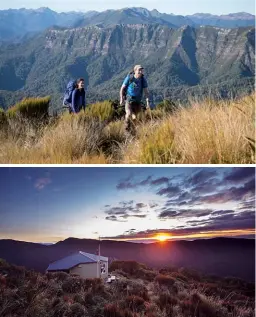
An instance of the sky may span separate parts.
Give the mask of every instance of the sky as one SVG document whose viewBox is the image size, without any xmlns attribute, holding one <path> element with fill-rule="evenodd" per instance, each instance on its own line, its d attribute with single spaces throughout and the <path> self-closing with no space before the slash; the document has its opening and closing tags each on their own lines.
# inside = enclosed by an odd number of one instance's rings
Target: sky
<svg viewBox="0 0 256 317">
<path fill-rule="evenodd" d="M 108 239 L 141 242 L 150 242 L 167 239 L 190 239 L 221 237 L 242 237 L 253 238 L 255 233 L 255 169 L 250 167 L 219 168 L 215 167 L 200 168 L 196 167 L 60 167 L 2 167 L 0 171 L 0 239 L 12 239 L 24 241 L 52 243 L 71 237 L 94 239 Z"/>
<path fill-rule="evenodd" d="M 255 9 L 254 0 L 214 0 L 216 1 L 208 0 L 181 0 L 177 1 L 171 0 L 164 0 L 156 2 L 155 0 L 142 0 L 138 1 L 132 0 L 115 0 L 107 1 L 103 0 L 93 1 L 82 1 L 56 0 L 12 0 L 11 3 L 6 1 L 2 1 L 0 7 L 1 10 L 12 8 L 14 9 L 23 8 L 35 9 L 41 7 L 48 7 L 58 12 L 75 11 L 80 11 L 85 12 L 93 10 L 98 11 L 102 11 L 110 9 L 120 9 L 128 7 L 143 7 L 150 10 L 155 9 L 162 13 L 170 13 L 182 15 L 187 15 L 197 13 L 209 13 L 217 15 L 240 12 L 247 12 L 255 15 Z"/>
</svg>

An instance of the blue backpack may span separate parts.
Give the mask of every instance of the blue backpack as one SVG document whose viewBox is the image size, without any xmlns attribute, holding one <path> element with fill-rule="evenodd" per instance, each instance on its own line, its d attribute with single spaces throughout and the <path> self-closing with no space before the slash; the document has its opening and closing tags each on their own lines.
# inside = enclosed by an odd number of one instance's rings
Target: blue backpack
<svg viewBox="0 0 256 317">
<path fill-rule="evenodd" d="M 124 99 L 126 100 L 127 98 L 127 93 L 128 87 L 132 82 L 133 82 L 134 78 L 134 71 L 132 71 L 128 73 L 129 79 L 128 86 L 127 85 L 125 88 L 123 92 Z M 143 74 L 141 78 L 142 82 L 142 88 L 144 85 L 144 76 Z"/>
<path fill-rule="evenodd" d="M 66 88 L 64 95 L 63 101 L 63 105 L 66 105 L 71 103 L 72 101 L 72 93 L 76 87 L 76 80 L 70 80 L 67 85 Z"/>
</svg>

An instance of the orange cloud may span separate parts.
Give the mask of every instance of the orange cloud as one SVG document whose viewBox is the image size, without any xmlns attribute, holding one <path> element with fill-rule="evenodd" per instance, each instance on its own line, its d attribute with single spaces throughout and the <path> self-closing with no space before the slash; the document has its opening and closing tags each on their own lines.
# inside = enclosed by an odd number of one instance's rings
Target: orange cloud
<svg viewBox="0 0 256 317">
<path fill-rule="evenodd" d="M 153 240 L 151 241 L 159 240 L 159 237 L 165 237 L 165 240 L 189 239 L 201 239 L 205 238 L 226 237 L 235 237 L 244 236 L 255 235 L 255 229 L 232 229 L 228 230 L 202 231 L 194 233 L 193 232 L 184 234 L 172 233 L 167 231 L 165 232 L 159 230 L 159 232 L 155 231 L 152 233 L 141 233 L 115 237 L 104 237 L 104 239 L 114 240 L 118 240 L 127 241 L 127 240 L 132 241 L 149 240 L 147 241 Z"/>
</svg>

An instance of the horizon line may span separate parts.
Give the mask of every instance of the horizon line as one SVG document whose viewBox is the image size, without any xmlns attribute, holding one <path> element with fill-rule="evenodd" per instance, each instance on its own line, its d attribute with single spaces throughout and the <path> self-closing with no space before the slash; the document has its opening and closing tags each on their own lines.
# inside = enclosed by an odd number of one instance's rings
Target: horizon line
<svg viewBox="0 0 256 317">
<path fill-rule="evenodd" d="M 133 240 L 133 241 L 128 239 L 126 240 L 121 239 L 105 238 L 98 240 L 100 239 L 92 238 L 85 238 L 69 237 L 62 240 L 59 240 L 55 242 L 46 242 L 42 241 L 38 242 L 32 241 L 23 240 L 8 238 L 1 238 L 0 241 L 4 241 L 5 240 L 21 242 L 28 243 L 41 244 L 45 245 L 50 244 L 56 244 L 60 242 L 63 242 L 69 239 L 84 240 L 105 241 L 115 241 L 120 242 L 137 243 L 135 244 L 144 243 L 142 244 L 159 243 L 173 242 L 182 241 L 196 241 L 203 240 L 224 239 L 231 239 L 236 240 L 238 239 L 255 240 L 255 235 L 251 237 L 245 237 L 233 236 L 229 237 L 227 236 L 211 237 L 188 239 L 190 238 L 184 239 L 167 239 L 163 241 L 160 241 L 156 239 L 150 239 L 155 241 L 141 240 Z"/>
<path fill-rule="evenodd" d="M 30 8 L 22 7 L 16 8 L 0 9 L 0 11 L 15 10 L 21 10 L 23 9 L 27 10 L 31 10 L 48 9 L 57 13 L 70 13 L 74 12 L 79 13 L 84 13 L 93 12 L 102 13 L 106 11 L 120 11 L 120 10 L 136 8 L 145 9 L 149 11 L 151 11 L 155 10 L 162 14 L 165 14 L 179 16 L 185 16 L 183 17 L 190 16 L 200 14 L 209 14 L 213 16 L 227 16 L 227 15 L 243 13 L 249 14 L 255 17 L 255 13 L 256 12 L 252 13 L 246 11 L 230 12 L 228 13 L 216 14 L 208 12 L 200 12 L 198 11 L 192 14 L 176 14 L 171 12 L 169 13 L 165 12 L 161 12 L 157 9 L 147 9 L 146 7 L 134 6 L 129 7 L 125 7 L 118 9 L 106 9 L 102 11 L 94 10 L 82 11 L 84 10 L 74 10 L 66 11 L 54 10 L 49 7 L 48 7 L 40 6 L 42 7 L 34 8 Z"/>
</svg>

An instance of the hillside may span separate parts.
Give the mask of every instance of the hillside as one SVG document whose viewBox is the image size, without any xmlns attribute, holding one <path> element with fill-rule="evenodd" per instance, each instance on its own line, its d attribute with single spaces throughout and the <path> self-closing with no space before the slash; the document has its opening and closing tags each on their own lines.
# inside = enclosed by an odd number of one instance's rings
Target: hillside
<svg viewBox="0 0 256 317">
<path fill-rule="evenodd" d="M 233 97 L 253 91 L 255 64 L 255 28 L 222 29 L 211 27 L 194 28 L 189 26 L 173 29 L 158 24 L 154 25 L 139 24 L 141 25 L 117 25 L 106 27 L 93 26 L 69 29 L 51 29 L 21 44 L 3 45 L 0 50 L 0 99 L 2 107 L 6 108 L 24 97 L 51 95 L 56 108 L 60 104 L 66 84 L 72 78 L 84 77 L 87 91 L 88 102 L 94 102 L 107 99 L 117 99 L 119 95 L 119 89 L 125 77 L 134 65 L 140 63 L 144 66 L 153 102 L 159 102 L 166 98 L 187 100 L 191 96 L 209 95 L 209 91 L 214 96 Z"/>
<path fill-rule="evenodd" d="M 101 251 L 102 255 L 120 260 L 132 260 L 145 263 L 147 266 L 158 268 L 171 265 L 180 267 L 183 266 L 193 269 L 199 270 L 207 274 L 213 274 L 221 276 L 232 276 L 242 278 L 250 281 L 254 281 L 255 254 L 255 240 L 225 238 L 202 240 L 188 241 L 177 241 L 147 244 L 105 240 L 101 242 Z M 24 266 L 29 269 L 34 269 L 43 273 L 50 263 L 79 250 L 91 253 L 95 253 L 98 247 L 98 241 L 94 240 L 70 238 L 52 245 L 48 246 L 39 244 L 9 240 L 0 240 L 0 257 L 11 263 Z"/>
<path fill-rule="evenodd" d="M 0 312 L 2 317 L 16 316 L 21 317 L 37 316 L 44 317 L 143 317 L 192 317 L 253 317 L 255 304 L 254 295 L 255 287 L 254 283 L 247 283 L 243 280 L 232 278 L 220 278 L 216 276 L 209 276 L 183 268 L 172 268 L 155 270 L 135 262 L 112 262 L 110 269 L 119 279 L 109 285 L 98 279 L 83 279 L 78 276 L 68 274 L 63 272 L 42 274 L 26 270 L 21 267 L 11 265 L 0 259 Z"/>
<path fill-rule="evenodd" d="M 124 108 L 119 106 L 119 102 L 106 101 L 88 105 L 87 109 L 76 115 L 70 115 L 66 109 L 59 108 L 59 115 L 49 116 L 49 107 L 52 102 L 49 97 L 27 99 L 6 111 L 0 111 L 0 163 L 33 164 L 134 164 L 255 164 L 255 97 L 252 93 L 241 98 L 228 100 L 218 99 L 213 99 L 211 95 L 201 101 L 197 97 L 191 98 L 187 104 L 175 103 L 167 99 L 157 105 L 156 109 L 143 111 L 133 123 L 130 132 L 125 131 L 124 122 Z"/>
</svg>

